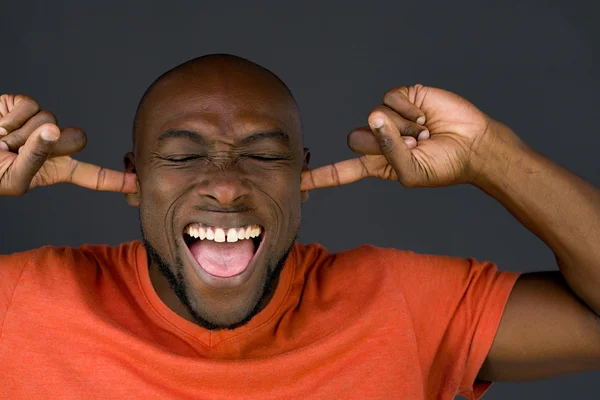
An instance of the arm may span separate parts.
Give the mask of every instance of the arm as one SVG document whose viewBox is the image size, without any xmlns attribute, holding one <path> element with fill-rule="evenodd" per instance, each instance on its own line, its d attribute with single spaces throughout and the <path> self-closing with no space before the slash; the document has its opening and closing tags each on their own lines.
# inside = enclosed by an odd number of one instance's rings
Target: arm
<svg viewBox="0 0 600 400">
<path fill-rule="evenodd" d="M 492 347 L 477 377 L 482 380 L 521 380 L 538 379 L 591 369 L 600 369 L 600 224 L 600 193 L 592 186 L 529 148 L 508 128 L 486 115 L 462 97 L 440 89 L 418 85 L 392 89 L 384 96 L 382 105 L 376 107 L 369 116 L 369 127 L 356 129 L 349 134 L 348 143 L 351 149 L 363 156 L 303 172 L 302 190 L 346 184 L 369 176 L 398 181 L 406 187 L 438 187 L 459 184 L 474 184 L 498 200 L 526 226 L 548 244 L 555 253 L 560 272 L 551 272 L 524 274 L 517 282 L 510 296 Z"/>
<path fill-rule="evenodd" d="M 480 159 L 482 172 L 474 179 L 474 184 L 503 204 L 518 220 L 547 244 L 554 252 L 560 272 L 527 273 L 519 279 L 511 295 L 492 348 L 479 374 L 479 378 L 485 380 L 521 380 L 545 378 L 588 369 L 600 369 L 600 264 L 600 191 L 588 183 L 516 140 L 505 141 L 496 139 L 481 152 L 487 156 Z M 494 128 L 504 132 L 492 137 L 509 138 L 514 136 L 506 126 L 493 122 Z"/>
</svg>

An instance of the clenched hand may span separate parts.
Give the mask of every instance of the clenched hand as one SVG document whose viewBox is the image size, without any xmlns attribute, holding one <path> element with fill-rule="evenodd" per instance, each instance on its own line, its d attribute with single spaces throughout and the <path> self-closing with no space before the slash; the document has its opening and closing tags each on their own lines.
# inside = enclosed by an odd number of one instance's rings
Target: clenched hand
<svg viewBox="0 0 600 400">
<path fill-rule="evenodd" d="M 445 186 L 463 183 L 472 183 L 483 170 L 488 153 L 498 140 L 505 142 L 519 139 L 508 128 L 486 115 L 462 97 L 444 90 L 418 85 L 409 87 L 399 87 L 386 92 L 382 104 L 372 111 L 368 118 L 369 126 L 353 130 L 348 137 L 348 146 L 363 156 L 302 172 L 301 190 L 310 190 L 318 188 L 348 184 L 367 177 L 374 177 L 398 181 L 406 187 L 424 187 Z"/>
<path fill-rule="evenodd" d="M 34 187 L 66 182 L 96 190 L 133 193 L 137 191 L 135 174 L 115 171 L 73 159 L 71 155 L 82 150 L 86 144 L 86 135 L 80 128 L 67 128 L 60 130 L 53 115 L 47 111 L 40 111 L 38 103 L 27 96 L 5 94 L 0 96 L 0 196 L 13 196 L 22 195 Z"/>
</svg>

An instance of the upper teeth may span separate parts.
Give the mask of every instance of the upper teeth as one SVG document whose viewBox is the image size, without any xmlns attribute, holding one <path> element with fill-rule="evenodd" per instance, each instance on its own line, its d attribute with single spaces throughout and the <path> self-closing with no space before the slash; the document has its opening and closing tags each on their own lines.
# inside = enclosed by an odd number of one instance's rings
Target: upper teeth
<svg viewBox="0 0 600 400">
<path fill-rule="evenodd" d="M 194 223 L 185 227 L 185 232 L 192 237 L 201 239 L 202 240 L 213 240 L 217 242 L 236 242 L 239 240 L 254 238 L 259 236 L 263 229 L 258 225 L 252 225 L 236 228 L 230 228 L 228 229 L 204 226 Z"/>
</svg>

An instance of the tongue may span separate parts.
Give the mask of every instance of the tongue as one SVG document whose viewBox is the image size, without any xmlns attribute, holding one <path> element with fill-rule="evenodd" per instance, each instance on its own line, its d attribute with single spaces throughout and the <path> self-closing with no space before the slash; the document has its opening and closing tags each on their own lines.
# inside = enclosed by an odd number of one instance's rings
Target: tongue
<svg viewBox="0 0 600 400">
<path fill-rule="evenodd" d="M 242 240 L 232 243 L 225 242 L 221 243 L 210 240 L 195 240 L 189 247 L 193 256 L 201 267 L 207 272 L 212 275 L 220 277 L 232 277 L 242 272 L 246 269 L 254 254 L 254 245 L 252 240 Z"/>
</svg>

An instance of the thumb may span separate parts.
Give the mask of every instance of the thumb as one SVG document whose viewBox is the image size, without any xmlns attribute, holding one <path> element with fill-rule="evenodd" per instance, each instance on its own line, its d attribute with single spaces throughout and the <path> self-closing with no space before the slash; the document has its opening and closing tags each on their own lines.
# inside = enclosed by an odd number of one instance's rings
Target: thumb
<svg viewBox="0 0 600 400">
<path fill-rule="evenodd" d="M 404 184 L 406 177 L 414 175 L 415 171 L 415 165 L 410 147 L 402 137 L 400 132 L 391 119 L 383 113 L 379 112 L 374 112 L 369 117 L 369 125 L 374 135 L 382 154 L 396 173 L 401 183 Z"/>
<path fill-rule="evenodd" d="M 32 180 L 48 158 L 60 136 L 60 130 L 55 124 L 47 123 L 39 127 L 32 133 L 23 146 L 19 149 L 19 153 L 12 164 L 10 170 L 10 188 L 14 191 L 20 193 L 24 193 L 28 190 Z"/>
</svg>

